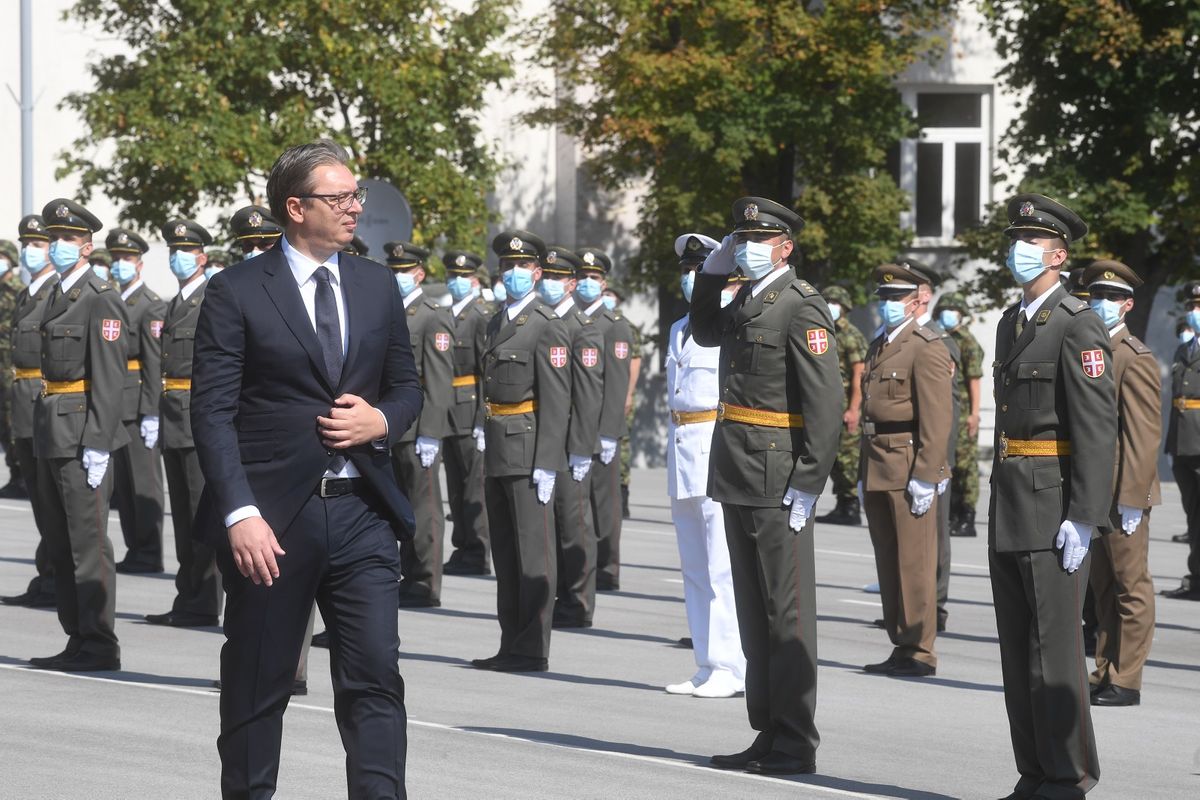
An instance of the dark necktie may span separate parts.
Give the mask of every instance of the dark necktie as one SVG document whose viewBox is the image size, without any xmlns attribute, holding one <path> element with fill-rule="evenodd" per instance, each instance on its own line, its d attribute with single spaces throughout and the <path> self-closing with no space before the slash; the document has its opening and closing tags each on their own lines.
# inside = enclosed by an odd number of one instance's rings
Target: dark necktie
<svg viewBox="0 0 1200 800">
<path fill-rule="evenodd" d="M 327 371 L 332 385 L 336 389 L 340 382 L 343 363 L 342 339 L 334 292 L 331 282 L 332 275 L 326 267 L 320 265 L 314 274 L 316 280 L 315 309 L 316 334 L 322 350 Z M 346 460 L 344 456 L 338 455 L 333 458 L 328 467 L 332 472 L 339 472 L 345 464 Z"/>
<path fill-rule="evenodd" d="M 1027 317 L 1025 311 L 1022 309 L 1017 319 L 1015 325 L 1015 330 L 1016 338 L 1020 338 L 1027 322 Z"/>
</svg>

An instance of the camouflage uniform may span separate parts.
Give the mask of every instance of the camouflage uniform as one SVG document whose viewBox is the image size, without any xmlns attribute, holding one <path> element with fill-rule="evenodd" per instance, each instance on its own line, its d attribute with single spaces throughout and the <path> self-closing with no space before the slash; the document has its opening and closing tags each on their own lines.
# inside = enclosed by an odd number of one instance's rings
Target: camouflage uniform
<svg viewBox="0 0 1200 800">
<path fill-rule="evenodd" d="M 631 462 L 632 458 L 631 438 L 628 432 L 619 442 L 620 473 L 624 505 L 627 509 L 628 489 L 630 481 Z M 631 361 L 643 358 L 642 341 L 642 334 L 636 326 L 631 325 L 633 335 L 631 343 Z M 628 431 L 632 432 L 634 416 L 637 402 L 637 388 L 635 384 L 632 394 L 632 400 L 626 413 L 626 426 Z"/>
<path fill-rule="evenodd" d="M 849 407 L 853 366 L 864 362 L 868 347 L 866 338 L 847 317 L 853 306 L 848 292 L 842 287 L 834 286 L 826 289 L 823 294 L 826 302 L 841 305 L 841 317 L 835 323 L 835 337 L 837 341 L 840 369 L 846 408 Z M 831 479 L 838 510 L 851 505 L 857 508 L 857 479 L 859 470 L 860 434 L 843 428 L 839 444 L 838 455 L 831 474 Z"/>
<path fill-rule="evenodd" d="M 959 420 L 951 487 L 951 525 L 956 535 L 973 535 L 974 510 L 979 496 L 978 446 L 977 435 L 971 435 L 968 430 L 968 420 L 971 410 L 968 382 L 982 377 L 984 355 L 982 346 L 968 330 L 964 321 L 948 333 L 960 348 L 962 359 L 962 375 L 956 386 L 958 392 Z M 958 294 L 947 294 L 939 301 L 937 310 L 952 309 L 963 312 L 965 304 Z M 971 531 L 958 531 L 966 519 Z"/>
<path fill-rule="evenodd" d="M 11 400 L 12 380 L 11 331 L 20 295 L 23 289 L 17 279 L 18 251 L 11 241 L 0 240 L 0 258 L 9 260 L 9 268 L 0 278 L 0 447 L 3 448 L 12 486 L 19 486 L 21 478 L 14 451 L 11 427 Z"/>
</svg>

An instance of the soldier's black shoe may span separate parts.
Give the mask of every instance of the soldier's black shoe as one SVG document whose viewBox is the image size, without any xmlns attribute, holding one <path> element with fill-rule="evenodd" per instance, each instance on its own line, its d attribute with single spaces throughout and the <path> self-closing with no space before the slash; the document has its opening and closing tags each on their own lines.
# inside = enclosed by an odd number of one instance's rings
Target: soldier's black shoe
<svg viewBox="0 0 1200 800">
<path fill-rule="evenodd" d="M 858 498 L 840 498 L 834 509 L 825 515 L 817 517 L 815 521 L 819 523 L 852 526 L 861 526 L 861 513 Z"/>
<path fill-rule="evenodd" d="M 1110 684 L 1092 693 L 1091 698 L 1091 706 L 1102 706 L 1115 707 L 1140 705 L 1140 691 L 1121 687 L 1114 684 Z"/>
<path fill-rule="evenodd" d="M 31 608 L 52 608 L 56 607 L 56 599 L 54 593 L 38 592 L 28 590 L 20 595 L 4 597 L 0 598 L 0 603 L 11 606 L 17 606 Z"/>
<path fill-rule="evenodd" d="M 443 565 L 443 574 L 448 575 L 467 575 L 482 576 L 491 574 L 491 570 L 487 564 L 474 564 L 461 560 L 456 560 L 452 558 Z"/>
<path fill-rule="evenodd" d="M 930 665 L 912 658 L 901 658 L 895 660 L 887 673 L 890 677 L 928 677 L 936 674 L 936 668 Z"/>
<path fill-rule="evenodd" d="M 498 658 L 488 669 L 499 672 L 543 672 L 548 670 L 548 659 L 512 654 Z"/>
<path fill-rule="evenodd" d="M 619 582 L 615 581 L 607 575 L 602 573 L 597 573 L 596 582 L 596 591 L 619 591 Z"/>
<path fill-rule="evenodd" d="M 502 652 L 495 655 L 487 658 L 475 659 L 471 660 L 471 666 L 477 669 L 492 670 L 495 664 L 506 657 Z"/>
<path fill-rule="evenodd" d="M 1196 601 L 1200 601 L 1200 588 L 1194 588 L 1186 578 L 1181 586 L 1171 590 L 1163 590 L 1160 594 L 1165 597 L 1173 599 L 1179 599 Z"/>
<path fill-rule="evenodd" d="M 1185 532 L 1172 536 L 1171 541 L 1176 543 L 1185 544 L 1189 544 L 1191 540 L 1190 532 Z"/>
<path fill-rule="evenodd" d="M 67 647 L 59 653 L 51 656 L 43 657 L 34 657 L 29 659 L 30 665 L 36 668 L 45 669 L 51 668 L 51 665 L 66 658 L 75 657 L 80 651 L 80 645 L 71 643 L 68 643 Z"/>
<path fill-rule="evenodd" d="M 65 656 L 50 663 L 45 669 L 66 672 L 83 672 L 116 671 L 121 670 L 121 664 L 119 656 L 113 655 L 100 655 L 80 652 L 72 656 Z"/>
<path fill-rule="evenodd" d="M 798 758 L 778 751 L 774 751 L 762 758 L 752 761 L 746 765 L 746 772 L 769 775 L 810 774 L 816 771 L 815 760 Z"/>
<path fill-rule="evenodd" d="M 164 572 L 161 564 L 155 565 L 137 561 L 132 561 L 125 559 L 115 565 L 115 571 L 120 574 L 156 574 Z"/>
<path fill-rule="evenodd" d="M 330 636 L 328 631 L 323 631 L 313 635 L 310 643 L 311 647 L 330 649 Z"/>
<path fill-rule="evenodd" d="M 0 498 L 5 499 L 28 499 L 29 495 L 26 487 L 23 481 L 16 479 L 11 479 L 4 487 L 0 488 Z"/>
<path fill-rule="evenodd" d="M 683 637 L 678 640 L 678 646 L 689 649 L 694 649 L 693 641 L 691 637 Z"/>
<path fill-rule="evenodd" d="M 294 696 L 305 696 L 308 694 L 307 681 L 294 680 L 291 694 Z"/>
<path fill-rule="evenodd" d="M 711 757 L 709 762 L 711 766 L 721 769 L 746 769 L 750 763 L 767 757 L 771 752 L 752 745 L 745 750 L 738 753 L 723 755 L 715 755 Z"/>
<path fill-rule="evenodd" d="M 441 606 L 440 600 L 418 592 L 401 593 L 398 598 L 398 608 L 432 608 Z"/>
<path fill-rule="evenodd" d="M 977 536 L 977 531 L 975 525 L 975 512 L 974 508 L 969 508 L 964 510 L 957 524 L 950 527 L 950 536 L 961 537 L 973 537 Z"/>
<path fill-rule="evenodd" d="M 862 670 L 869 674 L 889 674 L 892 668 L 898 661 L 894 654 L 886 660 L 878 663 L 865 665 Z"/>
<path fill-rule="evenodd" d="M 171 611 L 166 613 L 145 615 L 146 622 L 150 624 L 183 628 L 208 627 L 214 627 L 218 625 L 218 616 L 179 611 Z"/>
</svg>

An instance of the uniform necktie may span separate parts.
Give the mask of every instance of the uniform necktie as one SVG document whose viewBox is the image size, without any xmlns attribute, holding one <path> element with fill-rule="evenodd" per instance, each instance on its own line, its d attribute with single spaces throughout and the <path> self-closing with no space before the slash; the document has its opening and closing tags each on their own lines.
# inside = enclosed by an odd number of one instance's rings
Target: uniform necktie
<svg viewBox="0 0 1200 800">
<path fill-rule="evenodd" d="M 1027 322 L 1027 317 L 1025 312 L 1023 309 L 1018 316 L 1015 327 L 1016 338 L 1020 338 Z"/>
<path fill-rule="evenodd" d="M 335 389 L 339 385 L 343 364 L 342 339 L 333 287 L 331 283 L 331 273 L 325 266 L 319 266 L 314 274 L 316 280 L 315 309 L 316 332 L 322 351 L 326 367 L 331 383 Z M 347 460 L 344 456 L 338 455 L 329 463 L 329 471 L 340 472 Z"/>
</svg>

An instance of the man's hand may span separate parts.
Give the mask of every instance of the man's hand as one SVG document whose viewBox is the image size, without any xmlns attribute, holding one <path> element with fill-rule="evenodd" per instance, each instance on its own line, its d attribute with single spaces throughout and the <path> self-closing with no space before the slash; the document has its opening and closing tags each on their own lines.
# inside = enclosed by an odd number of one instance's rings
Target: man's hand
<svg viewBox="0 0 1200 800">
<path fill-rule="evenodd" d="M 979 431 L 980 419 L 980 415 L 977 413 L 968 416 L 967 421 L 967 428 L 968 432 L 971 437 L 976 437 Z"/>
<path fill-rule="evenodd" d="M 422 468 L 426 469 L 430 468 L 436 459 L 440 448 L 440 441 L 431 437 L 421 436 L 417 436 L 415 444 L 415 451 L 419 458 Z"/>
<path fill-rule="evenodd" d="M 1122 519 L 1122 531 L 1125 536 L 1132 535 L 1137 529 L 1143 517 L 1143 510 L 1139 508 L 1135 508 L 1118 504 L 1118 511 Z"/>
<path fill-rule="evenodd" d="M 919 517 L 928 512 L 936 495 L 936 485 L 912 477 L 908 483 L 908 491 L 912 499 L 910 511 L 914 516 Z"/>
<path fill-rule="evenodd" d="M 483 427 L 474 427 L 472 433 L 475 442 L 476 451 L 482 453 L 486 451 L 485 433 Z"/>
<path fill-rule="evenodd" d="M 592 462 L 592 457 L 586 455 L 568 454 L 568 462 L 572 475 L 572 479 L 577 482 L 581 482 L 587 475 L 590 469 Z"/>
<path fill-rule="evenodd" d="M 717 248 L 710 252 L 703 263 L 702 272 L 706 274 L 723 275 L 728 275 L 732 273 L 735 267 L 733 238 L 731 234 L 724 237 Z"/>
<path fill-rule="evenodd" d="M 143 440 L 146 449 L 153 449 L 157 442 L 159 434 L 159 417 L 146 415 L 142 419 L 140 425 L 140 434 Z"/>
<path fill-rule="evenodd" d="M 860 419 L 860 411 L 853 409 L 847 409 L 844 413 L 842 418 L 847 431 L 851 434 L 857 433 Z"/>
<path fill-rule="evenodd" d="M 602 437 L 600 439 L 601 451 L 599 457 L 603 464 L 607 465 L 611 463 L 616 455 L 618 440 Z"/>
<path fill-rule="evenodd" d="M 236 567 L 243 576 L 249 578 L 257 585 L 264 584 L 269 587 L 280 574 L 275 557 L 285 555 L 268 523 L 260 516 L 254 516 L 239 521 L 227 529 L 227 533 Z"/>
<path fill-rule="evenodd" d="M 818 496 L 789 487 L 782 501 L 782 505 L 791 509 L 789 515 L 789 527 L 796 532 L 802 532 L 811 516 Z"/>
<path fill-rule="evenodd" d="M 1062 550 L 1062 566 L 1069 573 L 1074 573 L 1081 565 L 1086 556 L 1091 538 L 1095 531 L 1094 526 L 1069 520 L 1065 520 L 1060 526 L 1054 545 Z"/>
<path fill-rule="evenodd" d="M 85 447 L 82 454 L 81 463 L 87 474 L 87 482 L 90 488 L 95 489 L 100 486 L 106 473 L 110 458 L 109 452 Z"/>
<path fill-rule="evenodd" d="M 538 468 L 534 468 L 532 478 L 537 490 L 538 503 L 545 505 L 549 503 L 552 497 L 556 478 L 555 472 Z"/>
<path fill-rule="evenodd" d="M 319 435 L 323 443 L 333 449 L 344 449 L 373 442 L 387 436 L 387 427 L 382 415 L 362 398 L 352 394 L 344 394 L 335 399 L 335 407 L 331 409 L 330 417 L 317 417 Z"/>
</svg>

